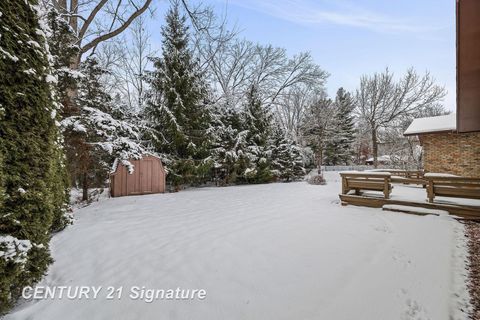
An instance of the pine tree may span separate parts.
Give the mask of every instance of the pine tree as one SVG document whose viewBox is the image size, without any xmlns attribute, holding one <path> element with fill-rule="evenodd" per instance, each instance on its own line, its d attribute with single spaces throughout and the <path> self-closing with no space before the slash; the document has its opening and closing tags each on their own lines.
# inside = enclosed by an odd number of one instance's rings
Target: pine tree
<svg viewBox="0 0 480 320">
<path fill-rule="evenodd" d="M 45 18 L 48 30 L 46 38 L 49 52 L 50 71 L 55 80 L 50 83 L 53 90 L 54 101 L 59 111 L 56 115 L 56 121 L 62 121 L 71 106 L 68 102 L 69 100 L 68 93 L 75 89 L 77 80 L 76 77 L 69 68 L 73 58 L 78 53 L 78 47 L 71 44 L 76 42 L 75 34 L 66 21 L 54 7 L 49 7 Z M 52 174 L 56 175 L 58 180 L 62 180 L 63 184 L 52 185 L 51 187 L 54 193 L 55 204 L 56 208 L 52 224 L 51 231 L 56 232 L 61 230 L 71 222 L 70 213 L 71 209 L 68 205 L 70 198 L 70 173 L 68 169 L 69 159 L 66 158 L 66 147 L 64 131 L 60 133 L 57 139 L 57 144 L 63 148 L 55 153 L 55 170 Z"/>
<path fill-rule="evenodd" d="M 4 151 L 1 145 L 0 146 L 0 213 L 2 209 L 2 208 L 5 198 L 4 182 L 4 178 L 3 178 L 5 174 L 3 170 L 3 161 L 5 149 Z M 4 108 L 1 104 L 0 107 L 0 123 L 3 121 L 4 117 Z M 1 142 L 1 137 L 0 140 Z"/>
<path fill-rule="evenodd" d="M 80 109 L 77 127 L 72 129 L 77 132 L 82 141 L 81 148 L 77 148 L 77 180 L 80 181 L 83 193 L 82 200 L 88 200 L 88 189 L 92 187 L 104 186 L 102 184 L 107 180 L 109 163 L 114 160 L 96 147 L 98 143 L 103 143 L 102 138 L 97 131 L 97 116 L 108 115 L 112 112 L 110 106 L 111 98 L 105 91 L 99 80 L 104 71 L 99 68 L 96 59 L 87 59 L 81 66 L 81 71 L 84 75 L 79 84 L 78 94 L 75 103 Z"/>
<path fill-rule="evenodd" d="M 268 149 L 268 145 L 269 139 L 272 133 L 272 122 L 273 116 L 262 104 L 256 87 L 252 85 L 247 94 L 247 101 L 244 110 L 244 126 L 248 133 L 246 137 L 248 147 L 248 151 L 250 155 L 250 165 L 244 173 L 248 182 L 255 183 L 263 183 L 270 182 L 273 177 L 270 166 L 271 160 Z"/>
<path fill-rule="evenodd" d="M 178 1 L 174 3 L 166 15 L 166 25 L 162 28 L 163 44 L 162 58 L 153 59 L 155 70 L 149 76 L 152 89 L 152 93 L 146 108 L 154 131 L 153 138 L 156 151 L 166 157 L 169 173 L 166 179 L 178 189 L 181 184 L 193 183 L 203 179 L 205 175 L 210 169 L 211 164 L 208 160 L 210 149 L 209 125 L 211 118 L 208 104 L 206 100 L 206 91 L 199 71 L 199 67 L 189 46 L 189 34 L 185 16 L 180 14 Z"/>
<path fill-rule="evenodd" d="M 212 147 L 212 153 L 214 161 L 215 180 L 218 185 L 226 185 L 241 182 L 243 178 L 243 174 L 248 167 L 249 162 L 246 156 L 247 142 L 246 138 L 248 131 L 244 130 L 242 118 L 242 114 L 231 108 L 220 108 L 213 113 L 219 116 L 214 123 L 214 141 Z"/>
<path fill-rule="evenodd" d="M 262 147 L 266 146 L 269 138 L 272 132 L 272 123 L 273 115 L 263 106 L 259 96 L 258 90 L 256 86 L 252 85 L 247 94 L 247 99 L 244 112 L 245 118 L 244 122 L 245 124 L 245 128 L 249 130 L 248 136 L 248 140 L 257 146 Z"/>
<path fill-rule="evenodd" d="M 301 127 L 303 138 L 308 146 L 311 148 L 315 156 L 315 161 L 319 171 L 324 164 L 325 148 L 331 136 L 332 130 L 332 118 L 335 116 L 332 100 L 324 96 L 313 103 L 307 108 L 305 119 Z"/>
<path fill-rule="evenodd" d="M 67 20 L 56 10 L 54 6 L 51 6 L 46 13 L 46 20 L 48 27 L 47 39 L 50 55 L 51 74 L 57 79 L 51 84 L 54 89 L 55 101 L 59 106 L 59 121 L 66 121 L 70 117 L 79 117 L 80 110 L 71 97 L 76 93 L 79 80 L 81 74 L 76 70 L 72 70 L 71 66 L 74 62 L 79 50 L 75 33 L 69 25 Z M 80 142 L 76 133 L 68 130 L 63 130 L 62 134 L 63 138 L 61 142 L 64 147 L 64 151 L 66 158 L 59 159 L 59 166 L 67 176 L 65 182 L 69 187 L 71 182 L 75 183 L 76 175 L 75 169 L 77 166 L 77 151 L 81 149 Z M 55 225 L 61 226 L 61 220 L 57 216 Z"/>
<path fill-rule="evenodd" d="M 77 39 L 75 34 L 68 22 L 54 7 L 50 7 L 46 15 L 49 30 L 47 38 L 51 61 L 50 61 L 52 73 L 58 80 L 53 84 L 55 88 L 56 100 L 62 105 L 61 112 L 63 118 L 77 114 L 79 110 L 73 103 L 71 97 L 76 89 L 78 83 L 79 73 L 70 68 L 78 53 L 79 49 L 77 45 Z"/>
<path fill-rule="evenodd" d="M 99 67 L 96 59 L 92 57 L 83 62 L 80 70 L 83 75 L 78 85 L 78 91 L 75 104 L 79 109 L 79 115 L 66 118 L 62 122 L 63 129 L 78 141 L 74 142 L 75 162 L 71 164 L 74 174 L 74 180 L 80 183 L 83 193 L 83 200 L 89 200 L 88 189 L 92 187 L 104 187 L 108 178 L 109 170 L 114 158 L 117 158 L 128 165 L 128 159 L 141 157 L 144 151 L 140 138 L 140 133 L 136 125 L 122 118 L 123 114 L 121 106 L 113 104 L 111 96 L 107 93 L 100 79 L 106 71 Z"/>
<path fill-rule="evenodd" d="M 352 160 L 353 152 L 353 144 L 355 139 L 355 135 L 353 111 L 354 105 L 350 94 L 342 88 L 339 87 L 334 104 L 334 116 L 330 125 L 331 130 L 329 134 L 328 141 L 325 148 L 325 163 L 328 165 L 348 164 Z"/>
<path fill-rule="evenodd" d="M 0 81 L 0 105 L 2 121 L 0 121 L 0 146 L 3 157 L 3 167 L 2 174 L 5 197 L 0 210 L 0 251 L 5 252 L 0 258 L 0 313 L 5 311 L 19 295 L 23 286 L 31 284 L 41 278 L 51 261 L 48 246 L 54 219 L 65 206 L 65 197 L 55 198 L 60 194 L 64 194 L 64 181 L 61 170 L 56 167 L 63 157 L 60 145 L 60 137 L 56 122 L 58 111 L 55 104 L 50 84 L 56 80 L 49 72 L 48 52 L 45 42 L 44 31 L 40 27 L 37 12 L 38 8 L 36 0 L 0 2 L 0 27 L 2 34 L 0 53 L 0 74 L 4 75 Z"/>
<path fill-rule="evenodd" d="M 304 167 L 304 162 L 301 150 L 301 148 L 297 146 L 295 142 L 287 137 L 284 131 L 278 125 L 274 130 L 270 149 L 271 147 L 272 168 L 275 176 L 283 181 L 288 182 L 304 178 L 306 171 Z"/>
</svg>

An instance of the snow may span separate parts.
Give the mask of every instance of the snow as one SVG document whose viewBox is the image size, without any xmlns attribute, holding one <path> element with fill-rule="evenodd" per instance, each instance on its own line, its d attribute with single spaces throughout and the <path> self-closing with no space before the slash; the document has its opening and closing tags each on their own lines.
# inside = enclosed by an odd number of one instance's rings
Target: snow
<svg viewBox="0 0 480 320">
<path fill-rule="evenodd" d="M 381 176 L 379 177 L 391 176 L 391 173 L 387 171 L 342 171 L 338 173 L 345 174 L 358 174 L 374 176 Z"/>
<path fill-rule="evenodd" d="M 50 74 L 46 75 L 46 79 L 45 79 L 47 83 L 52 83 L 54 84 L 58 82 L 57 78 L 53 75 Z"/>
<path fill-rule="evenodd" d="M 32 75 L 36 74 L 36 71 L 32 68 L 22 71 L 27 74 Z"/>
<path fill-rule="evenodd" d="M 443 173 L 426 173 L 425 172 L 424 177 L 431 177 L 436 178 L 434 177 L 441 178 L 458 177 L 460 176 L 458 176 L 453 174 Z"/>
<path fill-rule="evenodd" d="M 119 300 L 105 300 L 105 294 L 94 300 L 62 299 L 29 301 L 19 305 L 6 319 L 274 319 L 430 319 L 441 320 L 467 318 L 459 309 L 469 310 L 465 270 L 466 242 L 462 225 L 453 219 L 434 216 L 418 216 L 353 206 L 342 207 L 339 202 L 340 176 L 336 173 L 325 173 L 328 182 L 327 186 L 315 186 L 302 182 L 215 188 L 192 189 L 176 193 L 126 197 L 107 199 L 75 211 L 76 223 L 53 237 L 51 247 L 55 262 L 40 285 L 57 286 L 109 286 L 122 287 L 127 291 L 133 286 L 161 289 L 178 288 L 207 290 L 206 299 L 189 301 L 155 301 L 151 303 L 130 299 L 125 295 Z"/>
<path fill-rule="evenodd" d="M 377 162 L 378 161 L 388 162 L 391 161 L 391 157 L 388 155 L 382 155 L 377 158 Z M 373 162 L 374 160 L 373 156 L 372 158 L 367 159 L 366 162 Z"/>
<path fill-rule="evenodd" d="M 405 135 L 411 135 L 429 133 L 433 132 L 452 131 L 456 131 L 456 116 L 455 112 L 450 114 L 441 116 L 421 118 L 414 119 L 413 121 L 403 134 Z"/>
<path fill-rule="evenodd" d="M 3 56 L 3 58 L 8 58 L 14 62 L 18 62 L 19 60 L 19 58 L 10 54 L 10 53 L 4 50 L 4 49 L 0 47 L 0 52 Z"/>
<path fill-rule="evenodd" d="M 11 236 L 7 235 L 8 236 L 0 236 L 0 259 L 11 260 L 17 263 L 24 264 L 26 261 L 28 251 L 32 248 L 32 243 L 28 240 L 21 240 Z"/>
<path fill-rule="evenodd" d="M 112 174 L 116 172 L 119 162 L 119 159 L 117 158 L 116 157 L 112 165 L 110 172 Z"/>
<path fill-rule="evenodd" d="M 431 209 L 426 208 L 409 206 L 399 205 L 384 205 L 383 208 L 385 210 L 392 210 L 396 211 L 409 212 L 423 214 L 444 215 L 449 215 L 448 211 L 443 210 Z"/>
<path fill-rule="evenodd" d="M 74 209 L 82 208 L 90 204 L 82 200 L 83 190 L 76 188 L 72 188 L 70 194 L 70 206 Z M 88 189 L 89 198 L 89 202 L 93 202 L 102 201 L 109 198 L 109 189 L 97 188 Z"/>
</svg>

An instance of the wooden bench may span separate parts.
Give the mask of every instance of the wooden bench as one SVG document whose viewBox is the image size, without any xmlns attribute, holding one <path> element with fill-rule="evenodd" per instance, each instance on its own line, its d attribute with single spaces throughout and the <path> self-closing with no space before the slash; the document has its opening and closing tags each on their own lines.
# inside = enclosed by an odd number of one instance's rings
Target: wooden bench
<svg viewBox="0 0 480 320">
<path fill-rule="evenodd" d="M 356 195 L 360 195 L 360 190 L 379 191 L 383 192 L 385 199 L 389 199 L 390 194 L 392 189 L 391 182 L 391 177 L 390 173 L 384 172 L 372 172 L 368 173 L 362 172 L 341 172 L 340 174 L 342 178 L 342 194 L 348 194 L 349 191 L 354 190 Z"/>
<path fill-rule="evenodd" d="M 425 177 L 428 183 L 427 191 L 428 201 L 432 204 L 436 196 L 475 199 L 480 199 L 480 178 L 461 177 L 455 176 L 432 175 L 426 174 Z"/>
<path fill-rule="evenodd" d="M 383 170 L 375 171 L 376 172 L 389 172 L 391 175 L 391 181 L 392 183 L 415 184 L 421 185 L 426 188 L 427 182 L 424 177 L 424 171 L 422 170 L 390 170 L 390 171 L 386 169 L 387 170 Z"/>
</svg>

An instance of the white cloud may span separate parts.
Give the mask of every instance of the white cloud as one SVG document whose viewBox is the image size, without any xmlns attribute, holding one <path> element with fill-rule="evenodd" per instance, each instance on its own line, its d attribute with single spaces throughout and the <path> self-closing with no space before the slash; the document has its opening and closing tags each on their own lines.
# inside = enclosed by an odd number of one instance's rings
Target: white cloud
<svg viewBox="0 0 480 320">
<path fill-rule="evenodd" d="M 426 26 L 422 26 L 403 19 L 394 18 L 383 14 L 363 9 L 350 3 L 342 1 L 330 1 L 292 0 L 228 0 L 228 3 L 238 6 L 261 12 L 275 17 L 298 24 L 333 24 L 368 29 L 376 32 L 387 33 L 423 32 L 434 31 L 441 29 L 436 27 Z"/>
</svg>

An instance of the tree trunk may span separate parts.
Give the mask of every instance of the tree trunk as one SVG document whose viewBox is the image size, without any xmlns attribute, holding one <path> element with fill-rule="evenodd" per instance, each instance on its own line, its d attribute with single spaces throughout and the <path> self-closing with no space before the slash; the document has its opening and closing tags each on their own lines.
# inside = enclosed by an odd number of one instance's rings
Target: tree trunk
<svg viewBox="0 0 480 320">
<path fill-rule="evenodd" d="M 84 172 L 82 178 L 82 189 L 83 193 L 82 194 L 82 201 L 86 201 L 90 200 L 88 198 L 88 176 L 87 172 Z"/>
<path fill-rule="evenodd" d="M 374 161 L 374 168 L 378 168 L 378 148 L 377 133 L 377 129 L 373 128 L 371 133 L 372 135 L 372 150 Z"/>
<path fill-rule="evenodd" d="M 320 148 L 317 161 L 318 170 L 318 174 L 321 175 L 322 173 L 323 157 L 323 148 Z"/>
<path fill-rule="evenodd" d="M 60 13 L 65 14 L 68 12 L 67 7 L 67 0 L 58 0 L 53 2 L 55 7 Z"/>
<path fill-rule="evenodd" d="M 69 22 L 70 25 L 76 34 L 78 31 L 78 16 L 77 18 L 78 10 L 78 0 L 71 0 L 70 5 L 70 12 L 72 15 Z"/>
</svg>

